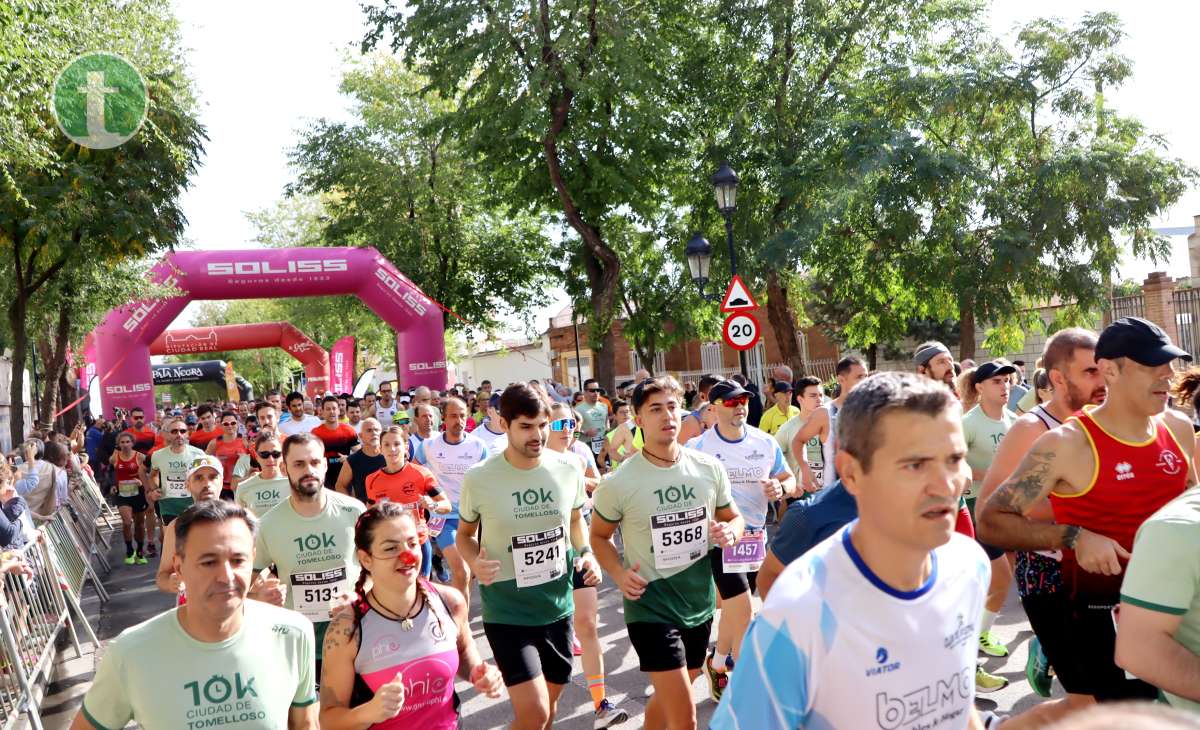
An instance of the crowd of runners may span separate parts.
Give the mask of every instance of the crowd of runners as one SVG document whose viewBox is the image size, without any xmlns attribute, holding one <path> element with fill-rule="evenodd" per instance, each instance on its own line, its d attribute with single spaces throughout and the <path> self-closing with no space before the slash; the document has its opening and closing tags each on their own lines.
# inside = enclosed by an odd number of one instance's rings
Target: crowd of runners
<svg viewBox="0 0 1200 730">
<path fill-rule="evenodd" d="M 533 382 L 439 392 L 384 383 L 363 398 L 269 393 L 265 400 L 122 414 L 67 435 L 44 434 L 21 445 L 0 473 L 6 527 L 18 502 L 36 518 L 53 512 L 72 471 L 90 470 L 122 514 L 127 565 L 157 561 L 156 583 L 178 606 L 123 633 L 107 647 L 73 728 L 120 728 L 133 719 L 146 728 L 472 728 L 459 713 L 456 679 L 510 703 L 513 728 L 548 728 L 579 656 L 599 729 L 629 720 L 607 693 L 596 588 L 605 577 L 620 590 L 629 642 L 650 688 L 643 725 L 651 729 L 696 727 L 692 685 L 702 674 L 716 703 L 711 728 L 886 728 L 1193 727 L 1200 700 L 1200 511 L 1193 418 L 1200 374 L 1178 365 L 1192 358 L 1150 322 L 1127 317 L 1097 333 L 1071 328 L 1051 335 L 1030 375 L 1018 361 L 956 362 L 943 343 L 925 342 L 914 351 L 911 372 L 870 372 L 858 357 L 841 359 L 831 384 L 776 368 L 766 396 L 744 378 L 703 377 L 695 384 L 642 372 L 610 394 L 590 379 L 577 394 L 557 384 Z M 999 691 L 1009 680 L 986 671 L 988 659 L 1009 654 L 991 628 L 1014 582 L 1033 632 L 1026 672 L 1032 691 L 1047 699 L 1026 712 L 1004 716 L 975 710 L 975 694 Z M 468 623 L 474 582 L 492 662 L 483 661 Z M 1050 700 L 1055 677 L 1067 694 Z"/>
</svg>

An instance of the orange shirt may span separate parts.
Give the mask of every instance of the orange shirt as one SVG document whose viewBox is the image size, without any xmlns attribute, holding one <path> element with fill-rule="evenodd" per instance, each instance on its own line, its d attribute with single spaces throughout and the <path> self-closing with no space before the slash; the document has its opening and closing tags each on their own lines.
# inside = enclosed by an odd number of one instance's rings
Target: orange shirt
<svg viewBox="0 0 1200 730">
<path fill-rule="evenodd" d="M 420 496 L 425 495 L 432 497 L 442 494 L 434 476 L 428 469 L 409 460 L 401 470 L 389 473 L 386 469 L 381 469 L 368 476 L 365 483 L 369 505 L 385 499 L 413 510 L 417 517 L 417 525 L 421 543 L 426 542 L 428 536 L 425 521 L 425 512 L 420 506 Z"/>
<path fill-rule="evenodd" d="M 214 440 L 213 453 L 221 462 L 223 471 L 223 484 L 226 488 L 230 485 L 234 469 L 240 456 L 250 452 L 243 441 L 239 436 L 230 441 L 226 441 L 222 438 Z"/>
</svg>

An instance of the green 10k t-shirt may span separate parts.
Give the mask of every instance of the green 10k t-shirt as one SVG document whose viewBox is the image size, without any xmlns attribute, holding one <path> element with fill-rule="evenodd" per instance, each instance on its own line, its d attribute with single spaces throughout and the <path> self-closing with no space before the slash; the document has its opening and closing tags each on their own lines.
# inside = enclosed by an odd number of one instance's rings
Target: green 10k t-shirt
<svg viewBox="0 0 1200 730">
<path fill-rule="evenodd" d="M 326 503 L 323 511 L 312 517 L 302 517 L 294 509 L 289 499 L 284 500 L 261 517 L 256 543 L 255 571 L 275 563 L 279 580 L 287 586 L 284 606 L 297 611 L 314 623 L 317 645 L 317 659 L 321 656 L 322 643 L 330 618 L 331 602 L 343 594 L 352 594 L 360 571 L 355 552 L 354 539 L 355 524 L 365 508 L 358 500 L 325 488 Z"/>
<path fill-rule="evenodd" d="M 574 608 L 572 593 L 572 568 L 574 553 L 571 545 L 570 524 L 572 511 L 582 507 L 586 500 L 582 465 L 576 455 L 543 450 L 539 465 L 530 470 L 518 469 L 509 463 L 504 452 L 496 454 L 467 471 L 464 476 L 459 507 L 460 521 L 481 524 L 481 548 L 487 551 L 487 559 L 501 562 L 500 571 L 492 584 L 480 587 L 484 622 L 528 626 L 544 626 L 572 615 Z"/>
<path fill-rule="evenodd" d="M 186 445 L 182 453 L 177 454 L 168 447 L 157 449 L 150 457 L 150 469 L 159 471 L 159 485 L 162 489 L 159 502 L 160 511 L 163 517 L 180 515 L 194 502 L 186 488 L 186 474 L 194 461 L 204 456 L 204 452 L 191 445 Z"/>
<path fill-rule="evenodd" d="M 668 469 L 654 465 L 640 452 L 623 463 L 616 472 L 602 482 L 593 494 L 594 513 L 608 522 L 620 523 L 626 568 L 639 563 L 639 574 L 649 581 L 644 594 L 636 601 L 624 600 L 626 621 L 667 623 L 682 628 L 695 627 L 712 617 L 715 595 L 709 559 L 709 520 L 714 518 L 716 511 L 732 504 L 731 484 L 725 470 L 716 458 L 685 447 L 678 462 Z"/>
<path fill-rule="evenodd" d="M 147 730 L 181 730 L 216 727 L 238 730 L 276 730 L 287 727 L 289 708 L 307 706 L 317 701 L 315 686 L 315 642 L 312 626 L 295 612 L 253 600 L 245 600 L 243 626 L 234 636 L 217 643 L 201 642 L 186 633 L 179 622 L 176 608 L 126 630 L 110 643 L 83 702 L 83 713 L 93 726 L 102 730 L 124 728 L 131 719 Z"/>
<path fill-rule="evenodd" d="M 259 517 L 263 516 L 278 504 L 288 498 L 290 494 L 290 486 L 288 480 L 285 476 L 280 476 L 274 479 L 263 479 L 261 475 L 257 474 L 239 483 L 235 496 L 235 501 L 252 512 Z"/>
</svg>

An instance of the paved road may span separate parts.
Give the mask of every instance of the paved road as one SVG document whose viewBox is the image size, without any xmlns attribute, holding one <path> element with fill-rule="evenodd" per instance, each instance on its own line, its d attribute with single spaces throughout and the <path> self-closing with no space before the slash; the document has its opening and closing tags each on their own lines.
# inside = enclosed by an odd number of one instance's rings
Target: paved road
<svg viewBox="0 0 1200 730">
<path fill-rule="evenodd" d="M 101 608 L 94 599 L 85 600 L 85 608 L 102 643 L 121 631 L 170 607 L 174 599 L 153 589 L 153 566 L 127 567 L 120 563 L 122 547 L 114 544 L 112 560 L 115 569 L 106 582 L 113 599 Z M 630 713 L 630 720 L 621 727 L 641 728 L 648 684 L 637 669 L 637 658 L 626 636 L 619 593 L 609 581 L 600 590 L 600 636 L 605 655 L 609 696 Z M 976 706 L 1005 714 L 1026 709 L 1041 700 L 1030 689 L 1024 677 L 1025 650 L 1032 633 L 1013 594 L 1001 615 L 995 629 L 1012 651 L 1007 659 L 988 659 L 986 668 L 1011 680 L 1007 689 L 978 698 Z M 85 655 L 84 659 L 60 663 L 56 678 L 42 704 L 46 730 L 66 730 L 92 678 L 95 655 Z M 460 681 L 459 688 L 465 730 L 483 730 L 505 727 L 512 717 L 507 698 L 488 700 Z M 591 702 L 578 660 L 577 670 L 561 698 L 556 726 L 565 730 L 586 730 L 592 727 Z M 706 727 L 715 706 L 709 699 L 707 685 L 702 675 L 693 686 L 700 727 Z M 477 591 L 473 604 L 471 628 L 482 654 L 490 659 L 491 653 L 480 622 Z M 1055 685 L 1056 696 L 1061 696 L 1061 689 Z"/>
</svg>

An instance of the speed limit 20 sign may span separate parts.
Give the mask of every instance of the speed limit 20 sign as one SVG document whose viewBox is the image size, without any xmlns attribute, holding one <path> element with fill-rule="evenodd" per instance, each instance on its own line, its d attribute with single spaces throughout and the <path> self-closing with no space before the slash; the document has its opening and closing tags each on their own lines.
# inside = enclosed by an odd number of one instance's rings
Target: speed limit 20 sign
<svg viewBox="0 0 1200 730">
<path fill-rule="evenodd" d="M 760 329 L 758 321 L 751 315 L 747 313 L 734 313 L 727 317 L 724 323 L 723 334 L 724 341 L 735 350 L 743 351 L 753 348 L 760 338 Z"/>
</svg>

